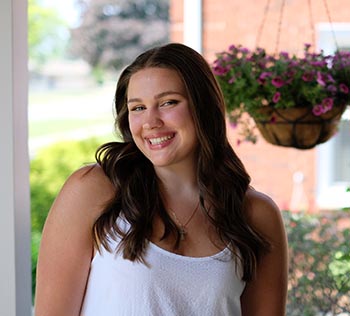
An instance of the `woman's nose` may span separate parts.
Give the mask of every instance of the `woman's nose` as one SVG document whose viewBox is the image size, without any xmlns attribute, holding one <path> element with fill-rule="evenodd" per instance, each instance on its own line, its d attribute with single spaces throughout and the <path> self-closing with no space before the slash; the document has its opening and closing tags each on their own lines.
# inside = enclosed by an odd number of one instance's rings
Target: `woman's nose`
<svg viewBox="0 0 350 316">
<path fill-rule="evenodd" d="M 143 128 L 149 130 L 162 127 L 163 126 L 163 122 L 157 110 L 149 110 L 149 111 L 146 116 L 145 121 L 143 125 Z"/>
</svg>

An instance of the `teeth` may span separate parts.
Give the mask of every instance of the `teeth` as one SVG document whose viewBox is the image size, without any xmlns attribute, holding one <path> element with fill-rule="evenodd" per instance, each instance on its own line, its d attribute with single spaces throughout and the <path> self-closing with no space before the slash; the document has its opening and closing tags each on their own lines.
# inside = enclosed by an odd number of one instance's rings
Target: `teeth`
<svg viewBox="0 0 350 316">
<path fill-rule="evenodd" d="M 165 137 L 161 137 L 149 139 L 149 142 L 153 145 L 158 145 L 172 138 L 174 136 L 163 136 Z"/>
</svg>

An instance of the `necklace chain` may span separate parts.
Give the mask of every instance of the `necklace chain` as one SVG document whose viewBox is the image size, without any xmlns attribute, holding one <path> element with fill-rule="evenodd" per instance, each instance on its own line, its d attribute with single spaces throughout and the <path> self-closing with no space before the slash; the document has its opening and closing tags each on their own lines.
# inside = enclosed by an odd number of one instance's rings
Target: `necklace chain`
<svg viewBox="0 0 350 316">
<path fill-rule="evenodd" d="M 183 224 L 181 222 L 176 215 L 176 213 L 170 208 L 169 208 L 173 216 L 179 227 L 180 239 L 181 240 L 183 241 L 185 239 L 185 235 L 187 234 L 186 226 L 190 223 L 197 211 L 198 210 L 200 201 L 198 201 L 198 202 L 192 213 L 189 218 L 186 222 L 187 223 Z"/>
</svg>

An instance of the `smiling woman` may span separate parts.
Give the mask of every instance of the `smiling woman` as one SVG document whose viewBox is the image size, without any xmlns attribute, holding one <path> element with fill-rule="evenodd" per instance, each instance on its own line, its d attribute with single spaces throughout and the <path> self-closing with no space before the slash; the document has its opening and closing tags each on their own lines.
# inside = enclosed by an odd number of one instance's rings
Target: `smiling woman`
<svg viewBox="0 0 350 316">
<path fill-rule="evenodd" d="M 229 144 L 226 136 L 225 109 L 222 93 L 208 65 L 202 56 L 187 46 L 175 43 L 151 49 L 140 55 L 121 74 L 115 94 L 116 124 L 124 141 L 104 144 L 96 153 L 97 164 L 80 169 L 69 178 L 54 203 L 46 222 L 39 256 L 36 301 L 36 316 L 71 315 L 93 316 L 124 315 L 216 315 L 223 316 L 258 315 L 281 316 L 285 311 L 287 269 L 286 238 L 279 210 L 269 198 L 249 186 L 250 178 L 241 162 Z"/>
</svg>

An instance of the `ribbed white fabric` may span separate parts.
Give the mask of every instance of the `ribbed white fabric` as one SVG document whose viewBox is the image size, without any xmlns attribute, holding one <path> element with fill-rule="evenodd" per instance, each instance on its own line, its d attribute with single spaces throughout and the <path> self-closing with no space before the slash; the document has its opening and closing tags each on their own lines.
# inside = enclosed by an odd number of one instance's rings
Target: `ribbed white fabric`
<svg viewBox="0 0 350 316">
<path fill-rule="evenodd" d="M 227 248 L 213 256 L 197 258 L 178 255 L 167 251 L 150 242 L 145 258 L 149 266 L 123 259 L 121 255 L 115 255 L 103 249 L 101 254 L 97 253 L 92 262 L 86 293 L 83 304 L 81 316 L 203 316 L 207 315 L 220 316 L 241 316 L 240 297 L 245 285 L 241 280 L 241 275 L 237 275 L 235 262 L 231 258 L 230 252 Z M 112 249 L 118 244 L 113 242 Z"/>
</svg>

